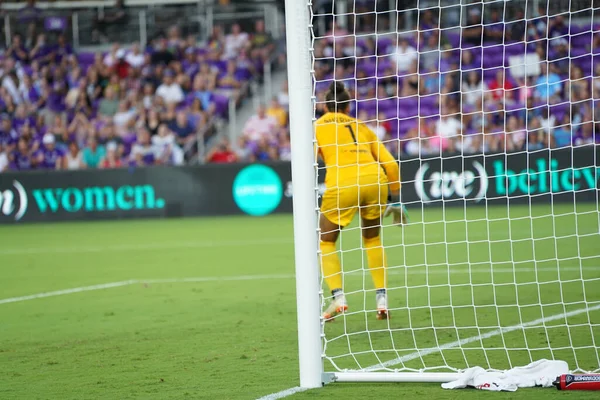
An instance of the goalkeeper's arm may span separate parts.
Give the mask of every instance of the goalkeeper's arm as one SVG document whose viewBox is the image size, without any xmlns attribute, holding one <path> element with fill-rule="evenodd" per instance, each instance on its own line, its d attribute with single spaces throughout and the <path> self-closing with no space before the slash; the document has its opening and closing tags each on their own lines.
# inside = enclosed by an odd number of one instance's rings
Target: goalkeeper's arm
<svg viewBox="0 0 600 400">
<path fill-rule="evenodd" d="M 400 170 L 399 165 L 396 160 L 385 147 L 381 142 L 377 140 L 376 145 L 372 143 L 372 151 L 373 155 L 383 168 L 387 176 L 389 184 L 389 195 L 388 204 L 384 214 L 384 216 L 393 215 L 393 220 L 395 224 L 404 224 L 408 223 L 408 214 L 405 207 L 401 204 L 400 197 L 400 190 L 401 186 L 400 177 Z"/>
</svg>

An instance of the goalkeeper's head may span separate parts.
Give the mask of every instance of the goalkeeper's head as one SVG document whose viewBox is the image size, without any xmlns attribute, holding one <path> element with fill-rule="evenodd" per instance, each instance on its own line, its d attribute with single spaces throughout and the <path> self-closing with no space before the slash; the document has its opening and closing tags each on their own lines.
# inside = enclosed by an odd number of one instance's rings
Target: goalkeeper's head
<svg viewBox="0 0 600 400">
<path fill-rule="evenodd" d="M 343 83 L 339 82 L 332 82 L 326 95 L 326 106 L 329 112 L 333 112 L 346 113 L 349 111 L 350 101 L 350 95 L 346 89 Z"/>
</svg>

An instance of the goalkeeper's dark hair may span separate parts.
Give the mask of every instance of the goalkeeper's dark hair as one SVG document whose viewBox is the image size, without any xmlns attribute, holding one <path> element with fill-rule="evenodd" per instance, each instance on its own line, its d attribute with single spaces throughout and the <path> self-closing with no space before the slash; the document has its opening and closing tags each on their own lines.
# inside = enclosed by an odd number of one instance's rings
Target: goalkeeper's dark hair
<svg viewBox="0 0 600 400">
<path fill-rule="evenodd" d="M 348 111 L 350 104 L 350 95 L 346 89 L 343 83 L 339 82 L 332 82 L 327 93 L 325 98 L 328 111 L 333 112 L 338 112 L 345 113 Z"/>
</svg>

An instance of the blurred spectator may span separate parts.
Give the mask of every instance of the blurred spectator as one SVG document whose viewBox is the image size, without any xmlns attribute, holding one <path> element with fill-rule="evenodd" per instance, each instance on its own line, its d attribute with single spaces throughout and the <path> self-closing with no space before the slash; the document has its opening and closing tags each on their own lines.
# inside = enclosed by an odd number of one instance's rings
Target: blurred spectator
<svg viewBox="0 0 600 400">
<path fill-rule="evenodd" d="M 486 42 L 501 43 L 504 41 L 505 34 L 505 25 L 498 9 L 493 7 L 488 18 L 485 22 L 483 30 L 483 37 Z"/>
<path fill-rule="evenodd" d="M 103 99 L 99 102 L 98 111 L 99 115 L 105 117 L 114 117 L 118 110 L 119 106 L 119 101 L 116 94 L 112 86 L 108 86 L 105 90 L 105 95 Z"/>
<path fill-rule="evenodd" d="M 64 168 L 68 170 L 73 170 L 84 169 L 86 166 L 83 160 L 83 155 L 75 141 L 71 141 L 68 146 L 68 150 L 64 157 Z"/>
<path fill-rule="evenodd" d="M 257 20 L 255 23 L 255 30 L 250 40 L 251 56 L 252 59 L 259 60 L 263 63 L 267 61 L 271 56 L 274 49 L 274 44 L 273 39 L 271 35 L 265 31 L 265 25 L 264 20 Z"/>
<path fill-rule="evenodd" d="M 512 116 L 508 118 L 506 128 L 507 136 L 507 140 L 511 142 L 514 150 L 520 150 L 524 148 L 527 135 L 525 129 L 521 126 L 517 117 L 516 116 Z"/>
<path fill-rule="evenodd" d="M 135 117 L 137 116 L 137 112 L 134 108 L 130 108 L 126 100 L 122 100 L 119 104 L 118 109 L 113 118 L 114 124 L 119 130 L 123 132 L 127 131 L 127 128 L 130 127 L 131 122 L 135 122 Z"/>
<path fill-rule="evenodd" d="M 34 61 L 34 60 L 43 65 L 53 62 L 56 54 L 52 48 L 46 41 L 46 36 L 44 33 L 40 33 L 37 37 L 35 45 L 31 50 L 27 58 L 29 60 Z"/>
<path fill-rule="evenodd" d="M 282 85 L 282 86 L 281 90 L 278 95 L 278 101 L 284 108 L 289 109 L 289 97 L 288 82 L 286 79 Z M 598 85 L 599 87 L 600 89 L 600 85 Z"/>
<path fill-rule="evenodd" d="M 53 51 L 55 57 L 55 61 L 59 63 L 63 61 L 64 58 L 71 56 L 74 54 L 71 46 L 68 42 L 64 34 L 60 34 L 57 38 L 57 43 Z"/>
<path fill-rule="evenodd" d="M 85 165 L 89 168 L 96 168 L 100 165 L 102 160 L 106 154 L 105 147 L 98 144 L 97 140 L 93 136 L 88 138 L 87 142 L 87 146 L 83 150 L 83 161 Z"/>
<path fill-rule="evenodd" d="M 224 54 L 224 58 L 229 59 L 234 59 L 241 51 L 243 49 L 247 48 L 249 44 L 249 37 L 247 33 L 241 31 L 240 24 L 234 23 L 231 28 L 231 33 L 225 37 Z"/>
<path fill-rule="evenodd" d="M 569 56 L 569 52 L 568 43 L 567 39 L 563 38 L 553 40 L 554 46 L 554 51 L 549 53 L 549 60 L 555 71 L 559 74 L 568 74 L 571 64 Z"/>
<path fill-rule="evenodd" d="M 264 105 L 260 105 L 257 110 L 257 114 L 250 117 L 244 126 L 243 133 L 251 142 L 258 142 L 262 138 L 269 138 L 274 136 L 277 131 L 277 121 L 273 118 L 268 116 Z"/>
<path fill-rule="evenodd" d="M 134 42 L 130 50 L 125 57 L 125 61 L 132 67 L 136 69 L 140 68 L 144 65 L 145 61 L 145 56 L 140 50 L 140 46 L 138 42 Z"/>
<path fill-rule="evenodd" d="M 480 9 L 478 4 L 477 5 L 469 7 L 467 21 L 466 26 L 462 30 L 462 37 L 465 42 L 478 46 L 482 44 L 483 34 L 482 18 Z"/>
<path fill-rule="evenodd" d="M 477 63 L 474 60 L 473 54 L 471 50 L 469 49 L 462 49 L 461 52 L 461 61 L 460 68 L 464 71 L 466 71 L 481 67 L 481 62 Z"/>
<path fill-rule="evenodd" d="M 238 144 L 235 150 L 236 157 L 238 162 L 255 162 L 254 155 L 251 148 L 250 149 L 250 144 L 247 138 L 241 135 L 238 140 Z"/>
<path fill-rule="evenodd" d="M 154 65 L 168 65 L 175 59 L 175 55 L 167 48 L 168 43 L 165 38 L 158 38 L 155 43 L 153 51 L 151 57 L 151 63 Z"/>
<path fill-rule="evenodd" d="M 482 79 L 480 70 L 472 70 L 467 73 L 462 87 L 463 97 L 465 103 L 470 105 L 474 105 L 477 103 L 483 103 L 484 95 L 487 90 L 487 85 Z"/>
<path fill-rule="evenodd" d="M 420 60 L 421 66 L 424 71 L 435 71 L 439 70 L 439 64 L 441 56 L 439 38 L 437 32 L 429 35 L 425 44 L 420 50 Z"/>
<path fill-rule="evenodd" d="M 236 154 L 231 148 L 229 141 L 226 139 L 222 139 L 220 143 L 211 150 L 208 154 L 206 158 L 207 162 L 212 163 L 233 163 L 238 161 L 238 158 Z"/>
<path fill-rule="evenodd" d="M 528 136 L 526 150 L 529 151 L 534 151 L 543 149 L 545 146 L 542 139 L 544 136 L 540 126 L 539 120 L 533 119 L 529 127 L 529 131 Z"/>
<path fill-rule="evenodd" d="M 442 110 L 442 114 L 440 118 L 436 123 L 436 127 L 435 131 L 436 137 L 432 142 L 433 148 L 438 148 L 443 151 L 450 150 L 454 143 L 454 142 L 462 132 L 462 124 L 455 114 L 451 115 L 446 114 L 445 110 Z"/>
<path fill-rule="evenodd" d="M 506 28 L 507 39 L 521 42 L 525 40 L 526 21 L 523 9 L 518 8 L 515 12 L 511 22 L 507 23 Z"/>
<path fill-rule="evenodd" d="M 157 88 L 156 95 L 161 98 L 166 104 L 173 103 L 177 104 L 184 100 L 184 95 L 183 91 L 181 87 L 174 79 L 174 74 L 172 70 L 166 70 L 163 76 L 163 83 Z"/>
<path fill-rule="evenodd" d="M 94 22 L 94 27 L 92 33 L 92 39 L 95 41 L 101 41 L 105 42 L 108 41 L 107 32 L 107 28 L 111 25 L 125 25 L 128 19 L 124 0 L 115 0 L 115 5 L 107 10 L 105 10 L 102 16 L 99 15 Z"/>
<path fill-rule="evenodd" d="M 43 136 L 42 145 L 39 151 L 33 155 L 37 158 L 36 163 L 40 168 L 54 170 L 62 169 L 63 163 L 64 152 L 60 149 L 55 146 L 55 137 L 52 133 L 48 133 Z"/>
<path fill-rule="evenodd" d="M 269 107 L 266 112 L 267 115 L 275 119 L 279 125 L 279 127 L 283 128 L 287 126 L 288 121 L 288 117 L 287 110 L 280 105 L 279 101 L 277 96 L 272 99 Z"/>
<path fill-rule="evenodd" d="M 291 144 L 289 136 L 286 134 L 280 139 L 278 147 L 279 153 L 279 160 L 282 161 L 291 161 L 292 155 L 291 148 Z"/>
<path fill-rule="evenodd" d="M 546 62 L 540 63 L 541 69 L 541 73 L 535 83 L 535 88 L 534 95 L 539 101 L 543 101 L 551 103 L 555 103 L 560 100 L 558 97 L 562 89 L 561 77 L 553 71 L 552 66 L 549 68 Z"/>
<path fill-rule="evenodd" d="M 345 37 L 349 35 L 349 32 L 339 24 L 335 24 L 331 21 L 329 31 L 325 33 L 325 37 L 328 43 L 340 42 L 344 40 Z"/>
<path fill-rule="evenodd" d="M 566 98 L 573 102 L 579 102 L 590 98 L 590 91 L 588 87 L 588 79 L 583 77 L 583 73 L 580 67 L 576 65 L 572 65 L 570 73 L 570 78 L 565 95 Z"/>
<path fill-rule="evenodd" d="M 144 122 L 144 126 L 152 136 L 156 135 L 158 132 L 159 126 L 161 125 L 161 121 L 158 112 L 153 108 L 147 111 L 147 117 L 145 117 Z"/>
<path fill-rule="evenodd" d="M 164 124 L 160 124 L 157 135 L 152 136 L 152 144 L 155 150 L 156 156 L 160 164 L 173 165 L 182 165 L 184 162 L 184 153 L 177 143 L 177 139 L 173 132 Z"/>
<path fill-rule="evenodd" d="M 583 124 L 582 123 L 580 132 L 574 140 L 574 144 L 578 146 L 586 145 L 595 144 L 594 133 L 594 124 L 591 122 L 587 122 Z"/>
<path fill-rule="evenodd" d="M 221 59 L 223 54 L 224 50 L 225 39 L 223 34 L 222 27 L 218 25 L 214 25 L 210 36 L 207 42 L 208 54 L 208 58 L 212 60 L 217 60 Z"/>
<path fill-rule="evenodd" d="M 120 47 L 119 43 L 113 43 L 111 46 L 110 51 L 103 57 L 102 62 L 104 65 L 110 69 L 114 67 L 117 64 L 118 58 L 120 54 Z"/>
<path fill-rule="evenodd" d="M 6 91 L 7 95 L 9 95 L 13 104 L 16 105 L 20 104 L 22 101 L 22 99 L 18 89 L 19 85 L 19 81 L 16 70 L 12 70 L 7 72 L 2 80 L 2 86 Z"/>
<path fill-rule="evenodd" d="M 489 90 L 491 91 L 493 100 L 498 101 L 505 103 L 512 103 L 514 95 L 512 91 L 514 87 L 508 78 L 509 77 L 505 77 L 505 73 L 504 69 L 499 69 L 495 76 L 495 79 L 491 82 L 489 86 Z"/>
<path fill-rule="evenodd" d="M 571 146 L 575 136 L 573 133 L 568 115 L 565 115 L 559 126 L 556 127 L 553 131 L 554 140 L 556 147 L 560 147 Z"/>
<path fill-rule="evenodd" d="M 4 147 L 4 146 L 0 141 L 0 173 L 1 173 L 7 170 L 9 166 L 9 159 Z"/>
<path fill-rule="evenodd" d="M 106 155 L 100 163 L 99 168 L 106 169 L 119 168 L 123 166 L 118 153 L 118 147 L 115 143 L 111 142 L 106 145 Z"/>
<path fill-rule="evenodd" d="M 406 37 L 399 37 L 399 42 L 398 46 L 392 49 L 388 50 L 388 53 L 392 55 L 392 62 L 395 64 L 397 71 L 401 71 L 403 72 L 408 71 L 411 64 L 417 60 L 418 54 L 415 48 L 410 45 Z"/>
<path fill-rule="evenodd" d="M 196 139 L 194 126 L 189 121 L 186 113 L 182 111 L 177 113 L 175 120 L 174 120 L 169 123 L 168 128 L 176 135 L 175 139 L 178 144 L 183 146 Z"/>
<path fill-rule="evenodd" d="M 424 9 L 421 13 L 419 20 L 419 30 L 424 32 L 426 34 L 432 34 L 431 30 L 432 31 L 438 28 L 438 22 L 437 22 L 432 9 Z"/>
<path fill-rule="evenodd" d="M 12 151 L 14 148 L 19 137 L 19 133 L 14 129 L 12 119 L 7 115 L 2 115 L 1 119 L 0 128 L 0 142 L 7 151 Z"/>
<path fill-rule="evenodd" d="M 407 74 L 403 76 L 401 93 L 400 94 L 401 97 L 406 97 L 415 96 L 421 94 L 424 87 L 421 83 L 421 78 L 418 72 L 418 66 L 417 61 L 414 61 L 409 67 Z M 378 99 L 384 99 L 389 97 L 389 96 L 384 87 L 380 86 L 378 88 Z M 391 94 L 394 96 L 397 94 L 393 93 Z"/>
<path fill-rule="evenodd" d="M 32 151 L 30 150 L 28 141 L 24 138 L 20 138 L 17 142 L 17 148 L 9 156 L 10 169 L 17 171 L 31 170 L 36 166 L 34 158 L 32 156 Z"/>
<path fill-rule="evenodd" d="M 549 109 L 547 106 L 543 106 L 542 108 L 541 106 L 541 117 L 539 120 L 540 125 L 546 134 L 551 134 L 556 124 L 556 118 L 554 115 L 550 115 L 549 113 Z"/>
<path fill-rule="evenodd" d="M 600 63 L 594 65 L 594 70 L 592 84 L 593 88 L 592 89 L 593 98 L 596 99 L 600 98 Z"/>
<path fill-rule="evenodd" d="M 130 165 L 139 167 L 144 166 L 150 166 L 155 164 L 157 160 L 156 155 L 156 149 L 152 145 L 150 135 L 148 131 L 144 128 L 139 128 L 137 134 L 137 139 L 136 143 L 132 147 L 130 157 Z"/>
<path fill-rule="evenodd" d="M 19 24 L 28 25 L 34 25 L 40 22 L 42 18 L 42 10 L 36 7 L 36 0 L 27 0 L 25 6 L 19 9 L 17 17 Z"/>
<path fill-rule="evenodd" d="M 233 98 L 237 105 L 241 97 L 242 84 L 238 77 L 236 73 L 236 64 L 233 60 L 227 61 L 226 71 L 219 77 L 218 82 L 218 87 L 219 93 L 228 97 Z"/>
</svg>

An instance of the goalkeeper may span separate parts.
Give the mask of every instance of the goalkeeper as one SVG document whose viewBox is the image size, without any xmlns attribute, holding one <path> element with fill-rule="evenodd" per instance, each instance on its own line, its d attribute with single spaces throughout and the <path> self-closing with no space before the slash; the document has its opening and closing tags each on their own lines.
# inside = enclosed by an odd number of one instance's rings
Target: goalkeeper
<svg viewBox="0 0 600 400">
<path fill-rule="evenodd" d="M 394 215 L 394 224 L 407 223 L 406 209 L 400 204 L 400 181 L 398 164 L 374 133 L 360 121 L 348 115 L 350 96 L 341 82 L 333 82 L 326 95 L 326 107 L 328 112 L 316 121 L 316 131 L 317 151 L 324 161 L 326 169 L 325 185 L 326 189 L 322 199 L 320 219 L 320 232 L 321 268 L 325 280 L 333 296 L 333 300 L 322 316 L 326 321 L 330 320 L 337 314 L 346 311 L 348 307 L 343 290 L 341 265 L 336 249 L 336 243 L 342 229 L 350 224 L 357 210 L 360 212 L 363 243 L 376 292 L 377 319 L 385 319 L 389 318 L 386 289 L 386 264 L 385 255 L 380 236 L 380 230 L 383 216 Z"/>
</svg>

